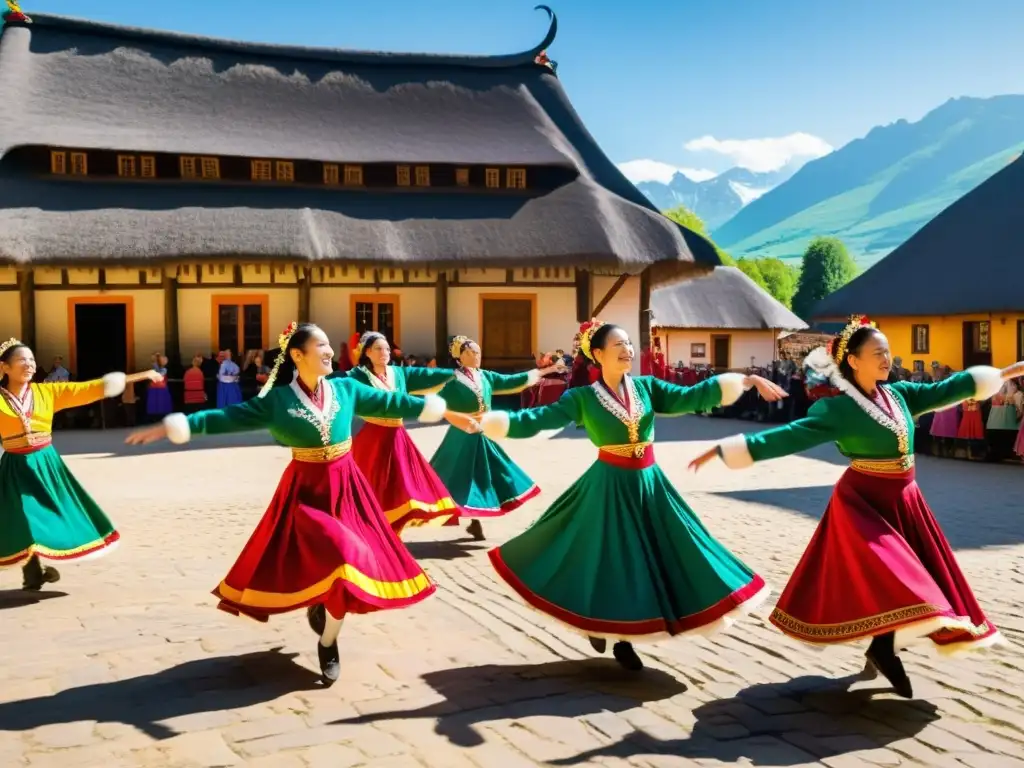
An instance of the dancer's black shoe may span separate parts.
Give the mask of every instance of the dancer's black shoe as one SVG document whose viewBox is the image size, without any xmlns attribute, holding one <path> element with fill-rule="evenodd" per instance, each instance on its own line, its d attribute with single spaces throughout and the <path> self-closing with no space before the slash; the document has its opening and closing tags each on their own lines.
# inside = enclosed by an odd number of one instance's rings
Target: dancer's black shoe
<svg viewBox="0 0 1024 768">
<path fill-rule="evenodd" d="M 631 671 L 638 671 L 644 668 L 643 662 L 636 653 L 631 643 L 624 641 L 618 641 L 613 647 L 613 654 L 617 662 L 624 668 Z"/>
<path fill-rule="evenodd" d="M 326 626 L 326 609 L 322 602 L 307 608 L 307 620 L 310 628 L 318 637 L 322 636 Z"/>
<path fill-rule="evenodd" d="M 600 654 L 604 654 L 607 649 L 607 639 L 599 637 L 588 636 L 589 641 L 593 649 Z"/>
<path fill-rule="evenodd" d="M 329 647 L 325 647 L 321 642 L 317 642 L 319 664 L 321 669 L 322 681 L 325 687 L 329 687 L 340 678 L 340 652 L 336 641 Z"/>
<path fill-rule="evenodd" d="M 42 566 L 38 556 L 33 555 L 23 568 L 23 582 L 22 589 L 26 591 L 40 591 L 45 583 L 55 583 L 60 580 L 60 575 L 56 568 L 48 566 Z"/>
<path fill-rule="evenodd" d="M 865 654 L 867 661 L 890 682 L 895 692 L 900 696 L 906 698 L 913 698 L 913 692 L 912 685 L 901 661 L 894 651 L 894 639 L 893 634 L 875 637 Z"/>
<path fill-rule="evenodd" d="M 481 541 L 485 540 L 485 537 L 482 525 L 479 519 L 472 519 L 466 530 L 469 535 L 476 541 Z"/>
</svg>

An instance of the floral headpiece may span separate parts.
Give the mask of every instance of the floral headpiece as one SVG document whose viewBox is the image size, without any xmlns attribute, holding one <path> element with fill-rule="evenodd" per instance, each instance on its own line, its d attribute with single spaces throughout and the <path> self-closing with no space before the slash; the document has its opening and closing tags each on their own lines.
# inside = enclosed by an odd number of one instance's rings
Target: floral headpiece
<svg viewBox="0 0 1024 768">
<path fill-rule="evenodd" d="M 856 332 L 864 327 L 878 327 L 865 316 L 861 315 L 854 315 L 839 335 L 834 338 L 827 346 L 819 347 L 813 350 L 805 357 L 804 365 L 820 378 L 824 378 L 831 385 L 830 389 L 834 395 L 835 391 L 846 392 L 851 390 L 852 386 L 843 376 L 840 370 L 840 365 L 846 357 L 849 341 Z M 822 388 L 817 391 L 824 393 L 826 389 Z"/>
<path fill-rule="evenodd" d="M 363 333 L 360 337 L 354 348 L 354 354 L 357 361 L 361 356 L 366 347 L 374 342 L 378 338 L 384 339 L 386 338 L 383 334 L 371 330 Z"/>
<path fill-rule="evenodd" d="M 282 364 L 286 357 L 288 344 L 297 330 L 299 325 L 296 321 L 292 321 L 278 336 L 278 341 L 279 353 L 269 374 L 258 395 L 261 398 L 265 397 L 273 387 Z"/>
<path fill-rule="evenodd" d="M 469 337 L 462 335 L 457 335 L 452 338 L 449 343 L 449 353 L 453 360 L 458 360 L 460 356 L 463 346 L 467 343 L 472 341 Z"/>
<path fill-rule="evenodd" d="M 876 324 L 870 321 L 867 316 L 861 315 L 853 315 L 848 323 L 837 337 L 830 343 L 829 352 L 833 360 L 837 366 L 842 364 L 846 357 L 848 344 L 853 335 L 859 330 L 864 327 L 877 328 Z"/>
<path fill-rule="evenodd" d="M 21 345 L 22 343 L 21 341 L 13 337 L 10 338 L 10 339 L 0 344 L 0 357 L 8 350 L 13 347 Z"/>
<path fill-rule="evenodd" d="M 597 330 L 605 324 L 604 322 L 596 319 L 585 322 L 581 325 L 579 330 L 580 344 L 580 351 L 586 358 L 592 362 L 596 362 L 593 357 L 591 347 L 592 337 Z"/>
</svg>

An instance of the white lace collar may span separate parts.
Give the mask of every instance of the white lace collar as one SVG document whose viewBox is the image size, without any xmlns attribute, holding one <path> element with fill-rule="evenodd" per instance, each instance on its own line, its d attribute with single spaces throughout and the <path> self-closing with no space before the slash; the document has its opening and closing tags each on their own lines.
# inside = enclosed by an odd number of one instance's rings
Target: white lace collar
<svg viewBox="0 0 1024 768">
<path fill-rule="evenodd" d="M 382 391 L 391 392 L 395 391 L 396 387 L 396 375 L 394 370 L 394 366 L 386 366 L 384 381 L 372 370 L 364 368 L 364 370 L 371 386 Z"/>
<path fill-rule="evenodd" d="M 600 404 L 620 421 L 627 424 L 638 420 L 644 413 L 644 408 L 638 396 L 635 383 L 630 375 L 626 374 L 623 379 L 623 385 L 629 405 L 629 410 L 616 396 L 609 392 L 603 381 L 599 379 L 590 385 Z"/>
<path fill-rule="evenodd" d="M 879 384 L 878 388 L 883 398 L 887 399 L 892 408 L 892 415 L 888 414 L 883 408 L 866 396 L 854 385 L 844 377 L 838 375 L 833 381 L 834 386 L 848 396 L 870 417 L 877 423 L 894 433 L 897 438 L 900 453 L 907 456 L 910 452 L 908 429 L 907 421 L 900 401 L 887 385 Z"/>
<path fill-rule="evenodd" d="M 323 409 L 318 409 L 300 386 L 297 378 L 290 383 L 290 388 L 302 407 L 301 409 L 288 409 L 289 414 L 307 421 L 317 428 L 320 434 L 323 445 L 330 445 L 332 422 L 339 408 L 335 399 L 333 387 L 327 379 L 321 379 L 318 385 L 323 387 Z"/>
<path fill-rule="evenodd" d="M 481 371 L 477 369 L 471 373 L 467 373 L 466 369 L 460 368 L 455 369 L 455 378 L 461 383 L 470 389 L 475 393 L 479 395 L 482 391 L 482 378 Z"/>
</svg>

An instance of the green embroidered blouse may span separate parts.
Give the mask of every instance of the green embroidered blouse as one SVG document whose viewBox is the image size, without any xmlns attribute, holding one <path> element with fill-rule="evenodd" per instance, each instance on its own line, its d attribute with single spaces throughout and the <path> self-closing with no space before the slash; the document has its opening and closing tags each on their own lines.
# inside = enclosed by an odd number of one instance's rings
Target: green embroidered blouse
<svg viewBox="0 0 1024 768">
<path fill-rule="evenodd" d="M 346 376 L 371 387 L 383 388 L 387 391 L 393 391 L 414 394 L 436 393 L 454 377 L 456 371 L 449 369 L 418 367 L 401 367 L 389 365 L 386 370 L 386 382 L 382 381 L 362 365 L 352 368 L 347 374 L 335 373 L 330 378 Z"/>
<path fill-rule="evenodd" d="M 494 395 L 515 394 L 537 384 L 540 379 L 540 374 L 538 370 L 509 375 L 481 369 L 470 370 L 460 368 L 452 372 L 453 376 L 438 393 L 447 402 L 447 408 L 455 412 L 472 414 L 491 410 L 491 400 Z"/>
</svg>

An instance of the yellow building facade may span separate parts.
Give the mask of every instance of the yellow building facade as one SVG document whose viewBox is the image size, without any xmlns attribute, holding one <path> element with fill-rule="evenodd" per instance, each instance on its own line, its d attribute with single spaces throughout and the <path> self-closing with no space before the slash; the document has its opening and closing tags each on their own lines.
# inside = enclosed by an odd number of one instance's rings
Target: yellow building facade
<svg viewBox="0 0 1024 768">
<path fill-rule="evenodd" d="M 926 370 L 933 361 L 957 370 L 978 364 L 983 364 L 1004 367 L 1024 358 L 1024 311 L 999 313 L 979 313 L 966 315 L 909 317 L 871 317 L 888 338 L 894 355 L 902 358 L 904 367 L 912 369 L 916 366 Z"/>
</svg>

